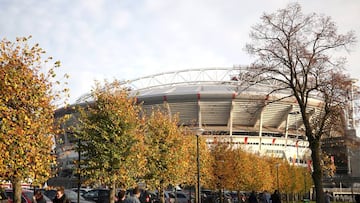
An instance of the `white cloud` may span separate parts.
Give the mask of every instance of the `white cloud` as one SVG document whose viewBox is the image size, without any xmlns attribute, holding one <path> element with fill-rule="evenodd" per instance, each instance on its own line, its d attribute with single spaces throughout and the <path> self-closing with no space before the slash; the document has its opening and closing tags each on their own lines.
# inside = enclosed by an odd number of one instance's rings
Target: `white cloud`
<svg viewBox="0 0 360 203">
<path fill-rule="evenodd" d="M 71 74 L 70 85 L 73 99 L 86 92 L 93 84 L 94 78 L 107 78 L 130 79 L 160 72 L 183 69 L 222 66 L 231 66 L 235 64 L 250 64 L 250 59 L 243 49 L 248 39 L 248 35 L 251 26 L 260 21 L 260 17 L 263 12 L 271 13 L 293 1 L 283 0 L 268 1 L 264 0 L 254 0 L 246 3 L 236 0 L 201 0 L 197 1 L 187 0 L 180 1 L 158 0 L 150 0 L 140 1 L 126 0 L 120 1 L 114 0 L 74 1 L 68 0 L 60 1 L 54 0 L 44 1 L 0 0 L 0 24 L 5 26 L 0 27 L 1 36 L 13 40 L 18 36 L 33 35 L 33 41 L 38 43 L 52 56 L 63 63 L 63 71 Z M 317 1 L 299 0 L 305 13 L 316 12 L 331 16 L 338 25 L 340 31 L 355 30 L 360 40 L 360 24 L 356 22 L 360 17 L 360 2 L 356 0 L 341 1 L 337 0 L 321 0 Z M 360 78 L 360 70 L 357 66 L 360 54 L 358 47 L 348 58 L 349 63 L 348 68 L 355 77 Z"/>
</svg>

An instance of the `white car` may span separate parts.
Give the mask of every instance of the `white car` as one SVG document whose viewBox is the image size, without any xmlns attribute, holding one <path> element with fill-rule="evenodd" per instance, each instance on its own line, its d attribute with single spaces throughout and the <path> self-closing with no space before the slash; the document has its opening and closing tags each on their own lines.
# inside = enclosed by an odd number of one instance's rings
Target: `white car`
<svg viewBox="0 0 360 203">
<path fill-rule="evenodd" d="M 165 203 L 192 203 L 189 196 L 183 192 L 181 191 L 175 191 L 177 192 L 170 191 L 166 191 L 164 192 L 165 198 Z"/>
<path fill-rule="evenodd" d="M 86 193 L 92 189 L 88 188 L 82 188 L 81 186 L 80 191 L 80 195 L 82 196 Z M 78 189 L 79 188 L 72 188 L 70 189 L 77 193 Z"/>
</svg>

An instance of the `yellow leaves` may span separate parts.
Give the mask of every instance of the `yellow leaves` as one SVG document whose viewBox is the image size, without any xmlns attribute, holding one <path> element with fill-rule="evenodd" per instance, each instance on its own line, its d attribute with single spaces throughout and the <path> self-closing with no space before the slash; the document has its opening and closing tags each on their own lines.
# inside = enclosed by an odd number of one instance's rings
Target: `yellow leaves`
<svg viewBox="0 0 360 203">
<path fill-rule="evenodd" d="M 300 192 L 304 189 L 304 176 L 303 167 L 298 167 L 292 166 L 284 160 L 268 157 L 264 157 L 246 152 L 240 148 L 233 148 L 219 139 L 218 144 L 212 146 L 211 153 L 213 157 L 212 168 L 212 179 L 207 186 L 212 189 L 218 189 L 222 187 L 232 190 L 242 190 L 249 191 L 253 190 L 257 191 L 277 189 L 277 181 L 276 176 L 278 171 L 279 177 L 279 185 L 281 191 Z M 308 175 L 309 180 L 307 185 L 309 185 L 311 179 Z"/>
<path fill-rule="evenodd" d="M 59 61 L 57 61 L 54 63 L 55 67 L 60 67 L 61 66 L 61 62 Z"/>
<path fill-rule="evenodd" d="M 25 38 L 18 38 L 15 44 L 4 39 L 0 43 L 0 56 L 1 60 L 0 79 L 0 116 L 2 120 L 0 124 L 0 138 L 2 141 L 0 145 L 0 150 L 5 152 L 0 154 L 0 159 L 4 166 L 0 167 L 0 177 L 5 180 L 12 176 L 24 180 L 28 178 L 34 178 L 35 174 L 40 179 L 49 177 L 51 167 L 55 162 L 55 157 L 50 154 L 53 146 L 50 135 L 55 133 L 53 115 L 54 107 L 50 103 L 52 96 L 50 92 L 51 83 L 44 74 L 40 70 L 43 64 L 40 57 L 43 51 L 37 44 L 30 48 L 26 42 L 31 37 Z"/>
<path fill-rule="evenodd" d="M 191 150 L 189 150 L 190 145 L 188 144 L 189 139 L 185 139 L 184 133 L 181 127 L 178 127 L 178 117 L 172 117 L 170 118 L 168 113 L 160 110 L 155 110 L 146 121 L 146 143 L 150 146 L 147 152 L 147 167 L 149 170 L 147 176 L 147 181 L 151 182 L 155 188 L 162 187 L 172 184 L 175 185 L 183 182 L 188 177 L 189 169 L 188 167 L 191 160 L 185 157 L 190 157 Z M 159 182 L 155 180 L 161 180 L 161 186 Z"/>
</svg>

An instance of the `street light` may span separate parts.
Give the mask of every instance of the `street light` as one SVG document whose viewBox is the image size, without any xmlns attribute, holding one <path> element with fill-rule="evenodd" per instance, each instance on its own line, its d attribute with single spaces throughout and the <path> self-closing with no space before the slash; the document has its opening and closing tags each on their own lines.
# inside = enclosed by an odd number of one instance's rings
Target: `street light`
<svg viewBox="0 0 360 203">
<path fill-rule="evenodd" d="M 304 199 L 308 198 L 307 197 L 307 193 L 306 195 L 307 191 L 306 193 L 307 187 L 306 176 L 306 172 L 305 169 L 303 175 L 304 173 Z"/>
<path fill-rule="evenodd" d="M 81 152 L 80 148 L 81 142 L 80 138 L 78 138 L 78 178 L 77 193 L 77 203 L 80 203 L 80 196 L 81 180 Z"/>
<path fill-rule="evenodd" d="M 277 179 L 277 189 L 279 192 L 279 172 L 278 171 L 279 167 L 279 163 L 277 163 L 276 166 L 276 171 L 277 175 L 276 173 Z"/>
<path fill-rule="evenodd" d="M 197 195 L 197 199 L 198 203 L 201 203 L 201 194 L 200 177 L 200 161 L 199 144 L 199 136 L 203 133 L 204 129 L 200 128 L 196 129 L 196 148 L 197 152 L 196 150 L 197 164 L 197 191 L 198 189 Z"/>
</svg>

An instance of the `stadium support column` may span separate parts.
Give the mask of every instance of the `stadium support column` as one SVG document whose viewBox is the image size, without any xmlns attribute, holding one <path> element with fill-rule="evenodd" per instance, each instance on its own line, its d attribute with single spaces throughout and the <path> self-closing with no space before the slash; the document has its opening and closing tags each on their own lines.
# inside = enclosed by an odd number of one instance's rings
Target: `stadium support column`
<svg viewBox="0 0 360 203">
<path fill-rule="evenodd" d="M 356 129 L 357 125 L 356 127 L 356 121 L 355 123 L 356 118 L 355 111 L 355 106 L 354 101 L 355 103 L 354 94 L 354 90 L 356 82 L 358 82 L 358 79 L 354 79 L 356 78 L 352 79 L 351 80 L 351 107 L 350 105 L 351 109 L 351 124 L 350 124 L 352 129 Z"/>
<path fill-rule="evenodd" d="M 201 109 L 200 96 L 201 98 L 200 93 L 198 93 L 197 96 L 198 110 L 198 127 L 201 128 L 202 124 L 202 116 Z"/>
<path fill-rule="evenodd" d="M 289 128 L 289 124 L 290 120 L 289 121 L 290 115 L 290 114 L 293 110 L 294 106 L 292 104 L 287 110 L 285 116 L 286 114 L 285 127 L 285 148 L 287 147 L 288 139 Z"/>
<path fill-rule="evenodd" d="M 231 108 L 229 114 L 230 112 L 229 118 L 229 123 L 228 121 L 229 125 L 228 123 L 229 127 L 230 135 L 231 137 L 233 133 L 233 111 L 235 103 L 233 99 L 232 101 Z"/>
<path fill-rule="evenodd" d="M 171 117 L 171 111 L 170 106 L 167 100 L 167 96 L 163 96 L 163 103 L 165 107 L 167 110 L 169 117 L 170 119 Z"/>
<path fill-rule="evenodd" d="M 260 117 L 259 128 L 259 151 L 261 154 L 262 140 L 262 135 L 263 119 L 263 115 L 264 109 L 262 109 L 260 113 Z"/>
<path fill-rule="evenodd" d="M 289 122 L 289 114 L 290 116 L 289 112 L 286 117 L 285 132 L 285 149 L 287 146 L 288 136 Z"/>
</svg>

